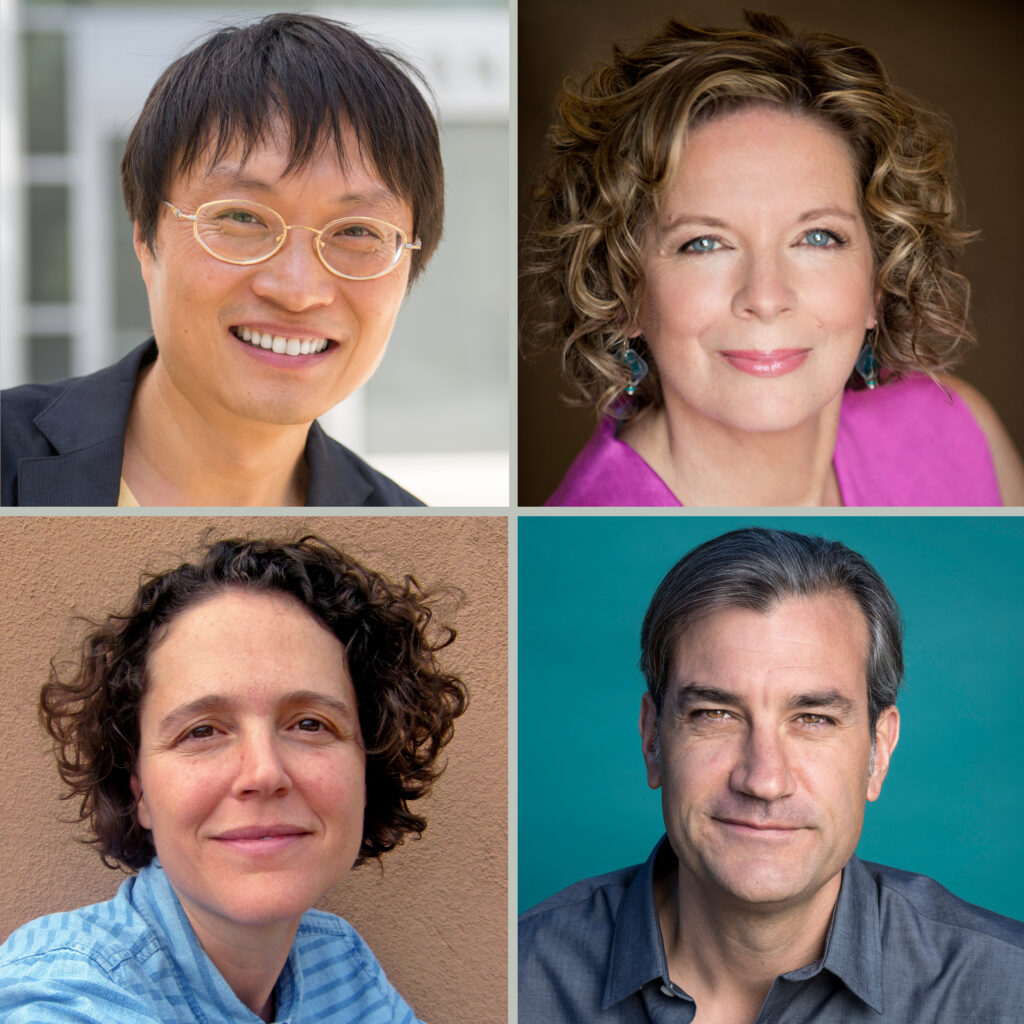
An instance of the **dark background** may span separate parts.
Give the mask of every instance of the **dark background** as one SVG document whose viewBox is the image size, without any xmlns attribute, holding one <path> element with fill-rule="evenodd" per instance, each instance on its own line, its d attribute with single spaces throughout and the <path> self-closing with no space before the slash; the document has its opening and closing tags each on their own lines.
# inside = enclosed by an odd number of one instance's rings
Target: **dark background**
<svg viewBox="0 0 1024 1024">
<path fill-rule="evenodd" d="M 609 59 L 613 42 L 632 46 L 673 16 L 701 26 L 742 27 L 744 7 L 784 16 L 793 26 L 831 32 L 869 46 L 879 55 L 893 80 L 951 118 L 956 131 L 956 164 L 967 226 L 981 230 L 980 239 L 969 246 L 960 266 L 973 287 L 972 313 L 980 344 L 956 372 L 992 401 L 1019 448 L 1024 448 L 1024 410 L 1019 383 L 1024 373 L 1024 348 L 1018 326 L 1024 241 L 1024 80 L 1021 55 L 1024 50 L 1024 4 L 1007 0 L 856 0 L 684 0 L 519 0 L 519 162 L 520 230 L 529 222 L 531 189 L 557 91 L 565 77 L 584 75 L 596 62 Z M 519 387 L 519 505 L 538 505 L 548 497 L 595 426 L 592 410 L 565 406 L 557 357 L 550 354 L 521 363 Z"/>
</svg>

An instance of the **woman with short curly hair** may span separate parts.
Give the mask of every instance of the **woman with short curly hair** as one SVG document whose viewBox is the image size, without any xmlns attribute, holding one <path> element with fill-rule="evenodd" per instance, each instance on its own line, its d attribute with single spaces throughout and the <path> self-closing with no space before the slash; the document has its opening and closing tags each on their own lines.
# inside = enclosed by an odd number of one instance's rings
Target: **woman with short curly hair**
<svg viewBox="0 0 1024 1024">
<path fill-rule="evenodd" d="M 863 46 L 822 33 L 798 33 L 770 15 L 749 15 L 747 30 L 696 29 L 676 21 L 634 50 L 617 52 L 579 84 L 567 83 L 560 96 L 534 222 L 525 244 L 525 347 L 555 347 L 577 400 L 594 405 L 602 422 L 549 503 L 557 505 L 992 505 L 1024 501 L 1024 468 L 993 411 L 975 391 L 945 375 L 972 342 L 967 282 L 955 269 L 955 258 L 971 234 L 959 225 L 951 171 L 949 130 L 943 118 L 891 83 L 876 56 Z"/>
<path fill-rule="evenodd" d="M 378 857 L 427 825 L 409 805 L 427 793 L 442 769 L 437 760 L 468 700 L 463 682 L 442 669 L 437 654 L 455 638 L 454 630 L 433 621 L 435 600 L 410 577 L 394 583 L 316 537 L 294 542 L 227 540 L 212 544 L 199 559 L 145 579 L 127 610 L 90 629 L 70 672 L 53 671 L 41 694 L 41 718 L 54 741 L 60 770 L 105 862 L 136 871 L 110 902 L 33 922 L 16 931 L 0 950 L 0 987 L 8 1020 L 63 1021 L 61 1006 L 77 1006 L 76 1020 L 120 1022 L 286 1020 L 414 1021 L 356 931 L 338 917 L 309 909 L 355 865 Z"/>
</svg>

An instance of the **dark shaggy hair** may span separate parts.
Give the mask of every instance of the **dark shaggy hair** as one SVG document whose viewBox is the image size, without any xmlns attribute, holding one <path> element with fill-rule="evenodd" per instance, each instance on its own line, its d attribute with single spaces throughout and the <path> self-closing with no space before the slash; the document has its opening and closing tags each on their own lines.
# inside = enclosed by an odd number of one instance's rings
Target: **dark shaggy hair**
<svg viewBox="0 0 1024 1024">
<path fill-rule="evenodd" d="M 145 577 L 128 610 L 94 626 L 84 639 L 71 676 L 63 680 L 54 666 L 40 696 L 40 716 L 54 743 L 60 774 L 71 790 L 65 797 L 80 797 L 79 820 L 89 821 L 92 838 L 108 866 L 145 867 L 156 854 L 149 831 L 139 825 L 130 784 L 140 747 L 140 706 L 148 687 L 147 658 L 178 614 L 227 589 L 286 594 L 298 601 L 344 645 L 347 664 L 357 698 L 359 720 L 366 751 L 366 804 L 362 842 L 356 864 L 378 857 L 401 842 L 407 833 L 423 833 L 427 821 L 409 809 L 409 803 L 427 794 L 444 767 L 435 764 L 441 750 L 453 736 L 453 720 L 464 712 L 469 697 L 462 681 L 440 668 L 436 655 L 456 638 L 453 628 L 432 623 L 434 595 L 424 592 L 410 575 L 395 584 L 313 535 L 290 544 L 266 540 L 223 540 L 211 545 L 199 561 Z"/>
<path fill-rule="evenodd" d="M 753 527 L 732 531 L 701 544 L 681 559 L 668 573 L 656 591 L 644 619 L 641 636 L 641 667 L 660 718 L 678 643 L 692 626 L 716 611 L 737 607 L 768 614 L 783 599 L 836 593 L 848 595 L 862 611 L 869 632 L 866 671 L 871 734 L 882 710 L 894 704 L 903 678 L 902 621 L 894 596 L 875 569 L 860 555 L 839 542 L 792 532 Z"/>
<path fill-rule="evenodd" d="M 392 192 L 412 205 L 413 239 L 419 235 L 423 245 L 410 264 L 410 283 L 418 277 L 441 238 L 443 218 L 444 182 L 436 120 L 413 79 L 423 80 L 418 71 L 399 55 L 370 43 L 340 23 L 316 15 L 274 14 L 250 25 L 223 29 L 168 67 L 155 84 L 130 135 L 121 166 L 122 188 L 127 209 L 150 250 L 154 251 L 157 219 L 173 178 L 188 174 L 199 166 L 213 167 L 233 146 L 241 142 L 243 162 L 255 148 L 273 140 L 289 144 L 287 173 L 306 166 L 326 143 L 333 143 L 341 166 L 360 156 Z M 360 152 L 346 154 L 342 132 L 351 128 Z M 288 140 L 276 138 L 283 122 Z"/>
<path fill-rule="evenodd" d="M 778 17 L 747 12 L 748 30 L 702 29 L 674 21 L 634 50 L 615 49 L 612 61 L 597 66 L 582 83 L 567 82 L 557 100 L 557 119 L 547 135 L 551 151 L 535 193 L 537 214 L 524 245 L 524 347 L 557 349 L 574 398 L 604 413 L 620 398 L 631 372 L 620 356 L 629 343 L 651 366 L 632 403 L 616 412 L 624 418 L 663 400 L 657 368 L 642 338 L 627 337 L 638 320 L 644 285 L 641 257 L 645 232 L 676 173 L 681 143 L 689 132 L 719 116 L 761 103 L 816 120 L 843 138 L 849 149 L 874 258 L 879 323 L 872 347 L 885 383 L 912 372 L 938 373 L 953 367 L 974 338 L 968 319 L 969 284 L 955 269 L 955 258 L 973 234 L 961 228 L 951 168 L 951 131 L 946 119 L 892 83 L 876 55 L 864 46 L 826 33 L 796 32 Z M 851 364 L 848 388 L 864 386 Z"/>
</svg>

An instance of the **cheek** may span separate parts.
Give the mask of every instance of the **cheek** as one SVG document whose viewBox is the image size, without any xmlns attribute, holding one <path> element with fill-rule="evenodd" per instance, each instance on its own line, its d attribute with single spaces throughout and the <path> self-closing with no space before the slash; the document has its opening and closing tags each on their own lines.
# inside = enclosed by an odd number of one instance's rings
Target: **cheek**
<svg viewBox="0 0 1024 1024">
<path fill-rule="evenodd" d="M 812 287 L 808 285 L 807 294 L 813 297 L 815 314 L 821 323 L 837 330 L 847 330 L 858 335 L 868 329 L 868 322 L 873 316 L 873 279 L 870 271 L 862 267 L 852 269 L 846 266 L 826 275 L 819 276 Z"/>
<path fill-rule="evenodd" d="M 300 785 L 307 799 L 327 813 L 350 814 L 356 807 L 361 812 L 366 803 L 365 768 L 365 756 L 360 751 L 347 748 L 325 757 L 316 757 L 295 768 L 292 780 Z"/>
<path fill-rule="evenodd" d="M 698 348 L 705 336 L 714 337 L 716 328 L 726 329 L 732 322 L 731 302 L 733 290 L 725 270 L 709 268 L 679 268 L 674 274 L 664 274 L 651 280 L 640 310 L 640 327 L 657 361 L 660 350 L 663 360 L 668 359 L 677 364 L 699 354 Z"/>
<path fill-rule="evenodd" d="M 142 773 L 142 797 L 150 820 L 148 825 L 139 820 L 156 834 L 173 840 L 178 830 L 185 829 L 208 818 L 230 788 L 230 780 L 225 764 L 187 762 L 171 766 L 154 766 Z"/>
</svg>

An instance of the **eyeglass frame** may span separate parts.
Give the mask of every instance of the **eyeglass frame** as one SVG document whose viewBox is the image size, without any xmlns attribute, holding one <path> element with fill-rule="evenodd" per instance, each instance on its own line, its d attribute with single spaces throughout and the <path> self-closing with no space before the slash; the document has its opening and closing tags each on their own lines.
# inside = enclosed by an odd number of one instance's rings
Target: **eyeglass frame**
<svg viewBox="0 0 1024 1024">
<path fill-rule="evenodd" d="M 325 269 L 335 276 L 348 280 L 361 281 L 378 279 L 393 271 L 402 261 L 406 251 L 419 251 L 422 247 L 421 239 L 417 237 L 414 242 L 408 241 L 406 233 L 398 226 L 374 217 L 347 217 L 335 218 L 319 230 L 303 225 L 288 225 L 277 211 L 270 207 L 252 200 L 238 199 L 211 200 L 198 206 L 195 213 L 189 215 L 164 198 L 162 202 L 174 212 L 176 219 L 192 221 L 193 234 L 200 247 L 215 259 L 233 265 L 245 266 L 256 265 L 270 259 L 284 247 L 290 230 L 294 228 L 314 232 L 314 250 Z M 229 203 L 234 202 L 261 207 L 273 213 L 285 226 L 275 247 L 268 255 L 246 260 L 230 259 L 213 252 L 200 236 L 198 230 L 198 215 L 203 208 L 214 203 Z M 402 240 L 401 246 L 397 249 L 394 261 L 386 269 L 365 277 L 356 277 L 342 273 L 329 265 L 324 257 L 322 235 L 328 228 L 346 221 L 360 222 L 368 221 L 385 225 L 395 231 Z"/>
</svg>

